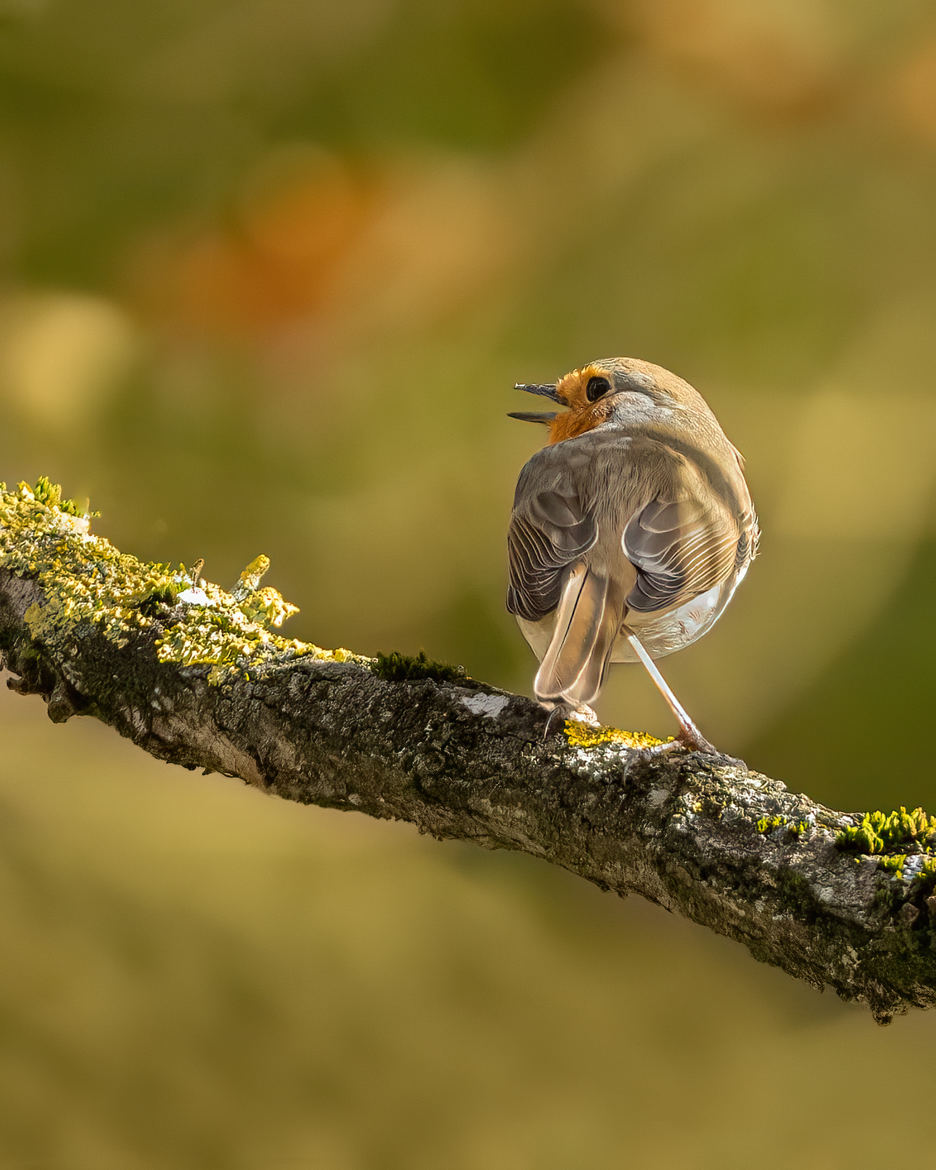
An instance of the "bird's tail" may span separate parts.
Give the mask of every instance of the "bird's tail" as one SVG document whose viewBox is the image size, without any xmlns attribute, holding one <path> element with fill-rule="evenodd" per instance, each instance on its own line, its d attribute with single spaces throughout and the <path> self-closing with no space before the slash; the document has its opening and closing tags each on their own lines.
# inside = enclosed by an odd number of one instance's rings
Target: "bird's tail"
<svg viewBox="0 0 936 1170">
<path fill-rule="evenodd" d="M 626 591 L 610 577 L 580 563 L 571 573 L 564 587 L 557 611 L 553 636 L 534 680 L 534 691 L 540 701 L 546 703 L 566 702 L 574 706 L 590 705 L 599 693 L 612 650 L 623 620 Z"/>
</svg>

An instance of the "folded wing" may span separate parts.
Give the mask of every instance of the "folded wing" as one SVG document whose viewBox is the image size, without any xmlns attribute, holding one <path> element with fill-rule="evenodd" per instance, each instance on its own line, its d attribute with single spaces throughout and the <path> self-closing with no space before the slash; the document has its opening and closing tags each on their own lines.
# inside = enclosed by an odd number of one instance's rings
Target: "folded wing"
<svg viewBox="0 0 936 1170">
<path fill-rule="evenodd" d="M 637 580 L 627 597 L 627 608 L 644 613 L 673 609 L 716 586 L 739 571 L 753 556 L 757 538 L 756 520 L 749 499 L 736 501 L 732 494 L 706 491 L 696 481 L 699 473 L 681 461 L 675 461 L 667 484 L 628 521 L 623 532 L 622 545 L 626 556 L 638 571 Z"/>
<path fill-rule="evenodd" d="M 591 511 L 582 500 L 574 478 L 574 464 L 564 468 L 559 460 L 535 457 L 526 465 L 519 481 L 508 533 L 508 611 L 529 621 L 538 621 L 557 608 L 567 568 L 581 559 L 594 544 L 598 534 L 597 524 Z M 548 449 L 539 455 L 548 456 Z"/>
</svg>

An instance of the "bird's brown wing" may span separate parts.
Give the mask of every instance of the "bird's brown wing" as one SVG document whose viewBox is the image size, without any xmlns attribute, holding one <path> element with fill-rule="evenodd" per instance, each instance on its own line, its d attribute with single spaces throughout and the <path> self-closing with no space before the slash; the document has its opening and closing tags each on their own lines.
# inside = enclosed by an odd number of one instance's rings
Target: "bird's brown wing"
<svg viewBox="0 0 936 1170">
<path fill-rule="evenodd" d="M 675 608 L 726 580 L 738 567 L 738 556 L 746 561 L 750 538 L 746 524 L 709 492 L 704 500 L 694 494 L 681 494 L 678 484 L 671 494 L 654 498 L 635 514 L 625 527 L 622 541 L 625 554 L 638 571 L 637 581 L 626 598 L 627 607 L 638 612 L 652 612 Z"/>
<path fill-rule="evenodd" d="M 555 457 L 555 448 L 545 448 L 531 459 L 520 474 L 508 534 L 508 577 L 507 610 L 529 621 L 538 621 L 556 608 L 559 602 L 567 568 L 581 558 L 596 541 L 598 532 L 595 519 L 576 487 L 580 471 L 575 454 L 565 451 L 562 458 Z"/>
</svg>

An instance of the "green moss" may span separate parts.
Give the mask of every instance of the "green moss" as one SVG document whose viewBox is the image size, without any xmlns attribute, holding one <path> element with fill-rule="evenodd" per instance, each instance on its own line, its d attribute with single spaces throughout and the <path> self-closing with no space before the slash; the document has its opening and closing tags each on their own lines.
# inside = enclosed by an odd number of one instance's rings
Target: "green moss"
<svg viewBox="0 0 936 1170">
<path fill-rule="evenodd" d="M 61 486 L 54 483 L 44 476 L 40 476 L 32 491 L 36 501 L 49 507 L 58 509 L 65 514 L 76 516 L 84 516 L 84 512 L 74 500 L 63 498 Z"/>
<path fill-rule="evenodd" d="M 778 814 L 773 816 L 763 816 L 757 821 L 756 828 L 758 832 L 764 834 L 773 832 L 782 828 L 789 837 L 797 837 L 805 833 L 809 827 L 808 823 L 802 820 L 792 821 L 784 815 Z"/>
<path fill-rule="evenodd" d="M 90 533 L 90 515 L 82 513 L 72 501 L 62 500 L 61 489 L 43 476 L 34 488 L 22 483 L 12 492 L 0 483 L 0 567 L 20 576 L 36 578 L 45 599 L 29 608 L 24 618 L 34 642 L 66 656 L 78 627 L 91 625 L 120 648 L 134 635 L 151 627 L 157 631 L 156 652 L 160 661 L 210 665 L 209 681 L 220 682 L 228 670 L 285 662 L 303 655 L 338 662 L 364 661 L 346 650 L 326 650 L 314 645 L 280 637 L 272 631 L 298 610 L 275 590 L 258 584 L 270 561 L 265 557 L 256 558 L 242 573 L 234 594 L 206 581 L 202 588 L 193 588 L 186 567 L 142 562 L 115 549 L 108 541 Z M 164 606 L 185 606 L 169 625 L 159 619 Z"/>
<path fill-rule="evenodd" d="M 778 887 L 782 894 L 784 901 L 791 909 L 799 919 L 807 923 L 812 923 L 817 918 L 817 905 L 813 886 L 809 879 L 795 870 L 786 867 L 778 876 Z"/>
<path fill-rule="evenodd" d="M 911 878 L 915 881 L 928 884 L 932 879 L 936 879 L 936 857 L 927 855 L 913 854 L 888 854 L 878 858 L 878 869 L 893 873 L 902 880 L 905 876 L 905 870 L 911 867 Z M 922 856 L 922 861 L 918 864 L 914 864 L 914 859 Z"/>
<path fill-rule="evenodd" d="M 433 661 L 422 650 L 414 657 L 395 652 L 386 655 L 379 652 L 370 665 L 375 674 L 389 681 L 403 681 L 421 679 L 431 679 L 442 682 L 458 682 L 465 679 L 466 675 L 463 667 L 444 664 Z"/>
<path fill-rule="evenodd" d="M 895 873 L 898 878 L 902 879 L 904 875 L 904 868 L 907 858 L 907 854 L 893 854 L 880 857 L 878 860 L 878 867 L 883 870 Z"/>
<path fill-rule="evenodd" d="M 139 604 L 140 612 L 147 617 L 156 617 L 161 608 L 173 606 L 177 601 L 179 590 L 170 586 L 156 587 L 152 592 L 143 597 Z"/>
<path fill-rule="evenodd" d="M 874 859 L 884 879 L 877 895 L 877 904 L 897 909 L 907 897 L 917 902 L 929 895 L 936 886 L 936 819 L 919 807 L 909 811 L 902 806 L 889 814 L 878 810 L 863 813 L 859 824 L 837 830 L 835 841 L 839 849 L 860 854 L 855 861 Z M 902 892 L 900 901 L 895 901 L 894 880 L 907 883 Z"/>
<path fill-rule="evenodd" d="M 857 826 L 849 826 L 838 831 L 836 835 L 836 843 L 840 848 L 873 855 L 887 852 L 898 846 L 913 844 L 920 846 L 920 852 L 936 846 L 936 818 L 928 814 L 920 807 L 909 813 L 903 805 L 897 810 L 887 814 L 880 811 L 865 812 Z"/>
</svg>

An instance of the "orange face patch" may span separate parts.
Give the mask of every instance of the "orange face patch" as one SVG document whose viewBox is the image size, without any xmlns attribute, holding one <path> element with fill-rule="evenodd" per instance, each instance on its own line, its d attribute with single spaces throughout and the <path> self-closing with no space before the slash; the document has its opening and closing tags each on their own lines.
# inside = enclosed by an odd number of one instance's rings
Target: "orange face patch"
<svg viewBox="0 0 936 1170">
<path fill-rule="evenodd" d="M 590 365 L 584 368 L 571 371 L 558 382 L 557 391 L 561 399 L 568 407 L 567 411 L 558 414 L 550 424 L 549 444 L 553 444 L 585 433 L 602 423 L 609 414 L 609 403 L 605 397 L 593 402 L 588 401 L 585 388 L 590 378 L 594 376 L 608 376 L 600 368 Z"/>
</svg>

